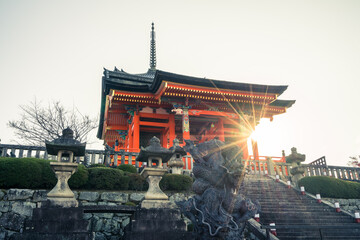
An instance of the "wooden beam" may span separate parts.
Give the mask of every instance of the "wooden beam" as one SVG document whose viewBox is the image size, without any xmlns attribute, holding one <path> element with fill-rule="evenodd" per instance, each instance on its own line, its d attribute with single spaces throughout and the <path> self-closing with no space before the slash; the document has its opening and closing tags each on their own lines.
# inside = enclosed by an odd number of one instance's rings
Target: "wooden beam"
<svg viewBox="0 0 360 240">
<path fill-rule="evenodd" d="M 148 118 L 161 119 L 168 119 L 170 118 L 170 114 L 164 114 L 148 113 L 143 113 L 141 112 L 139 113 L 140 117 Z"/>
<path fill-rule="evenodd" d="M 203 115 L 212 116 L 221 116 L 233 119 L 237 119 L 239 118 L 238 114 L 227 112 L 212 111 L 204 110 L 189 109 L 189 116 L 199 116 Z"/>
<path fill-rule="evenodd" d="M 108 126 L 107 125 L 106 130 L 128 130 L 128 126 L 126 125 L 110 125 L 112 126 Z"/>
<path fill-rule="evenodd" d="M 159 127 L 163 127 L 165 128 L 169 126 L 169 123 L 164 123 L 152 122 L 144 121 L 140 121 L 140 126 L 148 126 Z"/>
</svg>

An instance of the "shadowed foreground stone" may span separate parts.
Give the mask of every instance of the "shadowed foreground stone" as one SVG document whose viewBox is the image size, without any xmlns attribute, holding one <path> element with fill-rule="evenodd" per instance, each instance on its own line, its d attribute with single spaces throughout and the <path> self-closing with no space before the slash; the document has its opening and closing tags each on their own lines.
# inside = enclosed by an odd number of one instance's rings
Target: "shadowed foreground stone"
<svg viewBox="0 0 360 240">
<path fill-rule="evenodd" d="M 11 213 L 5 213 L 1 215 L 0 220 L 0 226 L 1 226 L 7 229 L 15 231 L 19 231 L 22 228 L 25 218 L 24 216 L 21 216 L 17 214 Z"/>
<path fill-rule="evenodd" d="M 132 220 L 125 230 L 125 239 L 129 240 L 189 240 L 194 239 L 192 232 L 187 232 L 185 222 L 181 218 L 181 212 L 177 209 L 168 209 L 170 208 L 158 209 L 154 208 L 150 209 L 146 209 L 142 208 L 137 210 L 134 215 Z"/>
<path fill-rule="evenodd" d="M 92 235 L 87 229 L 88 221 L 83 219 L 83 210 L 80 208 L 58 208 L 44 207 L 42 208 L 37 208 L 33 210 L 33 216 L 31 220 L 25 222 L 25 228 L 23 234 L 14 234 L 10 239 L 18 240 L 23 239 L 30 240 L 34 239 L 45 240 L 51 239 L 52 240 L 70 240 L 74 239 L 83 240 L 88 240 L 92 239 Z"/>
</svg>

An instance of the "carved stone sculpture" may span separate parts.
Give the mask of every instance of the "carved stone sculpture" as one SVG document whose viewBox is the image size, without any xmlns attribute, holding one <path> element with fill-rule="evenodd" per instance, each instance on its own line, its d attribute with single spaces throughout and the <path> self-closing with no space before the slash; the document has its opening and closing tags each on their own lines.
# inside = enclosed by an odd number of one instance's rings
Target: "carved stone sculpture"
<svg viewBox="0 0 360 240">
<path fill-rule="evenodd" d="M 194 164 L 193 173 L 196 178 L 192 186 L 196 196 L 186 201 L 178 203 L 182 210 L 183 214 L 191 220 L 194 226 L 194 230 L 198 239 L 224 239 L 229 240 L 242 239 L 242 234 L 245 226 L 245 222 L 256 214 L 260 209 L 259 203 L 254 203 L 249 199 L 246 198 L 239 192 L 241 183 L 244 176 L 244 169 L 239 160 L 239 148 L 235 147 L 230 147 L 216 139 L 195 146 L 192 141 L 186 141 L 185 150 L 190 153 L 195 161 Z"/>
<path fill-rule="evenodd" d="M 302 178 L 305 171 L 304 167 L 301 166 L 301 162 L 304 162 L 305 160 L 305 154 L 301 154 L 297 153 L 297 149 L 294 147 L 292 148 L 291 149 L 291 153 L 290 155 L 286 157 L 286 162 L 292 164 L 290 172 L 292 176 L 291 175 L 291 180 L 297 185 L 299 180 Z"/>
</svg>

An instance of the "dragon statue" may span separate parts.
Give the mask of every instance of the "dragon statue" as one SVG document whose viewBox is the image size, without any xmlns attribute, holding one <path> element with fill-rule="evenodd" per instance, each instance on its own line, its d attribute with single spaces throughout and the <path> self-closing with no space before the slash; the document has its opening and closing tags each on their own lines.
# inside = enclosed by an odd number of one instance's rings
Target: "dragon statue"
<svg viewBox="0 0 360 240">
<path fill-rule="evenodd" d="M 220 239 L 229 240 L 242 239 L 246 221 L 254 216 L 260 210 L 260 206 L 258 202 L 253 203 L 251 200 L 246 198 L 239 192 L 241 183 L 245 173 L 240 161 L 239 147 L 229 147 L 223 142 L 215 138 L 213 140 L 196 145 L 191 141 L 186 140 L 186 145 L 184 149 L 191 154 L 194 160 L 193 172 L 195 180 L 192 186 L 195 196 L 187 200 L 178 203 L 183 214 L 191 220 L 194 227 L 194 233 L 199 240 L 212 239 Z"/>
</svg>

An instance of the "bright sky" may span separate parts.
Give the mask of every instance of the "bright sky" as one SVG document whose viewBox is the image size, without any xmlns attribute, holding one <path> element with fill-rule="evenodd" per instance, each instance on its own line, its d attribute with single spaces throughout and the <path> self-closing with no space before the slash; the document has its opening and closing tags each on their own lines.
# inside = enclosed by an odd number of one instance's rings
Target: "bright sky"
<svg viewBox="0 0 360 240">
<path fill-rule="evenodd" d="M 149 65 L 150 32 L 151 22 L 155 21 L 158 69 L 186 75 L 224 80 L 263 84 L 288 85 L 288 89 L 279 99 L 295 99 L 296 103 L 285 114 L 275 117 L 273 122 L 263 121 L 257 128 L 260 155 L 280 156 L 283 148 L 288 156 L 291 147 L 298 147 L 298 152 L 306 154 L 307 163 L 325 155 L 329 165 L 345 165 L 349 156 L 360 155 L 360 111 L 359 106 L 360 70 L 360 1 L 354 0 L 310 0 L 296 1 L 286 0 L 242 1 L 238 0 L 230 1 L 193 0 L 185 1 L 120 1 L 56 1 L 46 0 L 40 1 L 0 0 L 0 110 L 0 133 L 1 143 L 11 143 L 14 138 L 12 130 L 7 127 L 7 122 L 20 116 L 19 105 L 28 103 L 35 98 L 44 102 L 59 100 L 68 107 L 76 106 L 82 113 L 97 116 L 100 109 L 100 95 L 103 67 L 111 69 L 115 66 L 131 73 L 145 72 Z M 100 148 L 102 142 L 98 141 L 92 148 Z M 92 140 L 96 139 L 94 130 Z"/>
</svg>

